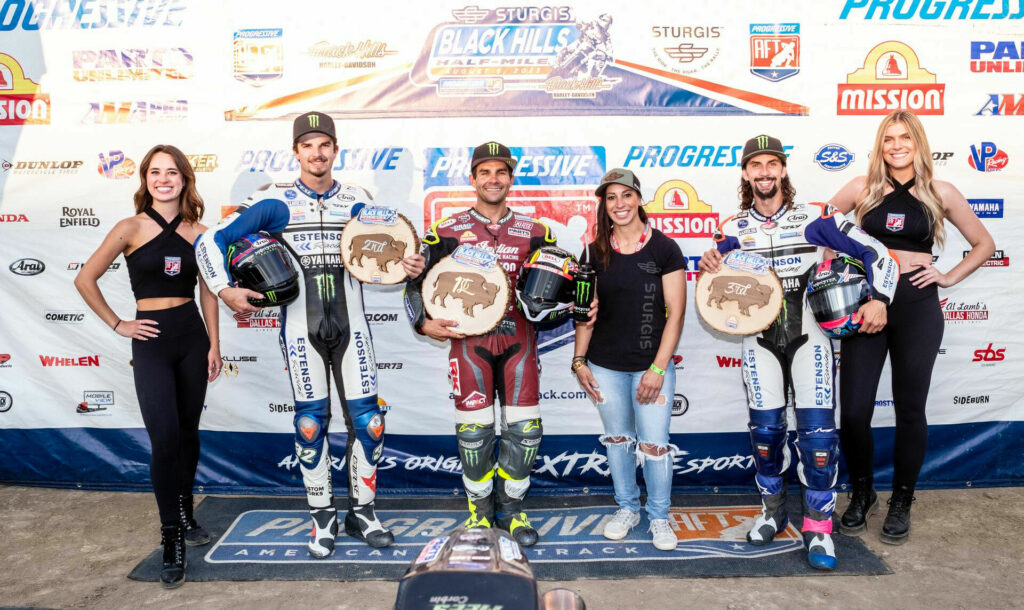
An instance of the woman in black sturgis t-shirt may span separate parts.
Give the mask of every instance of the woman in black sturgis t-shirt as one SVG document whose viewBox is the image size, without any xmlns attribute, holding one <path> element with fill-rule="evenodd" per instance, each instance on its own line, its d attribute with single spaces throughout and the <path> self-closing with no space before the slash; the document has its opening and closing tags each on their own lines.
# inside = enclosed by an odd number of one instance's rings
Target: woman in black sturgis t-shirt
<svg viewBox="0 0 1024 610">
<path fill-rule="evenodd" d="M 648 494 L 646 509 L 655 548 L 666 551 L 675 549 L 678 541 L 668 522 L 673 467 L 669 428 L 676 379 L 672 358 L 682 330 L 686 297 L 685 260 L 677 244 L 647 223 L 638 180 L 630 170 L 618 168 L 607 172 L 595 193 L 602 199 L 598 210 L 596 239 L 587 247 L 583 260 L 594 265 L 599 306 L 595 323 L 591 326 L 581 324 L 576 327 L 575 352 L 572 369 L 581 385 L 596 403 L 605 429 L 600 441 L 606 446 L 618 510 L 605 527 L 604 536 L 614 540 L 623 539 L 640 520 L 640 491 L 636 475 L 637 462 L 641 463 Z"/>
</svg>

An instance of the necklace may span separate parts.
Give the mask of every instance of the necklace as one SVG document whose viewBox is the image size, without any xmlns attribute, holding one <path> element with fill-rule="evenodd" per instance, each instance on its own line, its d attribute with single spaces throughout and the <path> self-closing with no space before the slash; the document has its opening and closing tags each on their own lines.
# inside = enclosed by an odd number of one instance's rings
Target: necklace
<svg viewBox="0 0 1024 610">
<path fill-rule="evenodd" d="M 651 226 L 648 222 L 644 227 L 644 229 L 634 248 L 633 252 L 630 254 L 638 252 L 642 248 L 650 233 Z M 621 254 L 622 252 L 619 247 L 617 240 L 613 232 L 610 237 L 610 244 L 615 251 Z"/>
</svg>

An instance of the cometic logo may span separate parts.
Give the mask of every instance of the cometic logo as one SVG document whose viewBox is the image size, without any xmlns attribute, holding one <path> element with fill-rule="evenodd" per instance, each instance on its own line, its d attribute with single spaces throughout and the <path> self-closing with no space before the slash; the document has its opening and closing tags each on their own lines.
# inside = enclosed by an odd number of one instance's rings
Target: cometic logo
<svg viewBox="0 0 1024 610">
<path fill-rule="evenodd" d="M 1024 15 L 1024 4 L 1018 4 L 1016 11 L 1011 11 L 1011 0 L 1003 0 L 997 3 L 991 0 L 846 0 L 839 19 L 857 18 L 857 15 L 850 16 L 851 10 L 864 10 L 863 19 L 885 19 L 907 20 L 917 18 L 928 20 L 960 20 L 1021 19 Z"/>
<path fill-rule="evenodd" d="M 814 161 L 820 167 L 828 171 L 839 171 L 848 167 L 854 160 L 854 154 L 841 144 L 827 144 L 819 149 L 815 155 Z"/>
<path fill-rule="evenodd" d="M 894 110 L 903 109 L 911 110 L 920 115 L 939 115 L 944 113 L 944 84 L 936 83 L 936 75 L 923 69 L 914 50 L 906 44 L 896 41 L 888 41 L 875 46 L 867 55 L 863 66 L 848 75 L 846 84 L 838 84 L 837 115 L 884 115 Z"/>
<path fill-rule="evenodd" d="M 25 276 L 32 276 L 40 274 L 45 271 L 45 264 L 41 261 L 37 259 L 28 258 L 24 258 L 12 262 L 9 266 L 9 270 L 16 275 Z"/>
<path fill-rule="evenodd" d="M 999 149 L 995 143 L 991 142 L 982 142 L 979 146 L 971 145 L 968 161 L 971 168 L 981 172 L 990 172 L 999 171 L 1005 168 L 1008 163 L 1008 156 L 1006 152 Z"/>
<path fill-rule="evenodd" d="M 0 53 L 0 125 L 37 125 L 50 123 L 50 95 L 39 92 L 39 85 L 26 77 L 20 64 L 10 55 Z M 7 7 L 14 2 L 7 0 L 0 12 L 0 32 L 5 29 Z"/>
<path fill-rule="evenodd" d="M 987 73 L 1024 73 L 1024 42 L 1016 41 L 971 41 L 971 47 L 970 68 L 972 72 Z M 1020 5 L 1024 8 L 1024 2 Z"/>
<path fill-rule="evenodd" d="M 80 310 L 48 310 L 44 312 L 44 319 L 49 322 L 67 324 L 79 324 L 85 321 L 85 312 Z"/>
</svg>

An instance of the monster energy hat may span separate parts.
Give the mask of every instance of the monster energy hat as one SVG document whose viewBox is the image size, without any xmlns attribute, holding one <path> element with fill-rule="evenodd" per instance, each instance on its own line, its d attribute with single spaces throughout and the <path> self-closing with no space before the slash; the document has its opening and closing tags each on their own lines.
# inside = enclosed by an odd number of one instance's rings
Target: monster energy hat
<svg viewBox="0 0 1024 610">
<path fill-rule="evenodd" d="M 320 112 L 315 112 L 306 113 L 296 118 L 293 125 L 293 144 L 297 142 L 301 137 L 309 133 L 320 133 L 336 140 L 335 128 L 333 119 L 329 116 Z"/>
<path fill-rule="evenodd" d="M 509 148 L 497 142 L 488 142 L 475 148 L 472 155 L 471 162 L 471 171 L 475 169 L 477 165 L 485 161 L 496 160 L 504 162 L 509 166 L 510 170 L 514 170 L 516 165 L 516 161 L 513 157 Z"/>
<path fill-rule="evenodd" d="M 782 145 L 781 141 L 777 138 L 762 134 L 748 140 L 743 147 L 743 153 L 741 161 L 741 167 L 744 167 L 747 161 L 752 157 L 761 154 L 773 154 L 780 158 L 784 166 L 787 161 L 787 157 Z"/>
<path fill-rule="evenodd" d="M 612 184 L 620 184 L 634 189 L 642 197 L 640 182 L 633 172 L 627 169 L 621 168 L 615 168 L 606 173 L 602 178 L 600 184 L 594 192 L 598 197 L 602 197 L 606 189 Z"/>
</svg>

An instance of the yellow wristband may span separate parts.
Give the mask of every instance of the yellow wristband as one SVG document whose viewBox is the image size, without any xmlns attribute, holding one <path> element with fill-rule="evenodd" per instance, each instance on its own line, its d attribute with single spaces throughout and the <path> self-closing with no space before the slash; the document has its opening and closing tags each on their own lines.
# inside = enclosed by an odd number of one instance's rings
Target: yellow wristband
<svg viewBox="0 0 1024 610">
<path fill-rule="evenodd" d="M 652 371 L 659 375 L 664 376 L 665 372 L 666 371 L 660 368 L 655 364 L 653 362 L 648 369 Z"/>
</svg>

